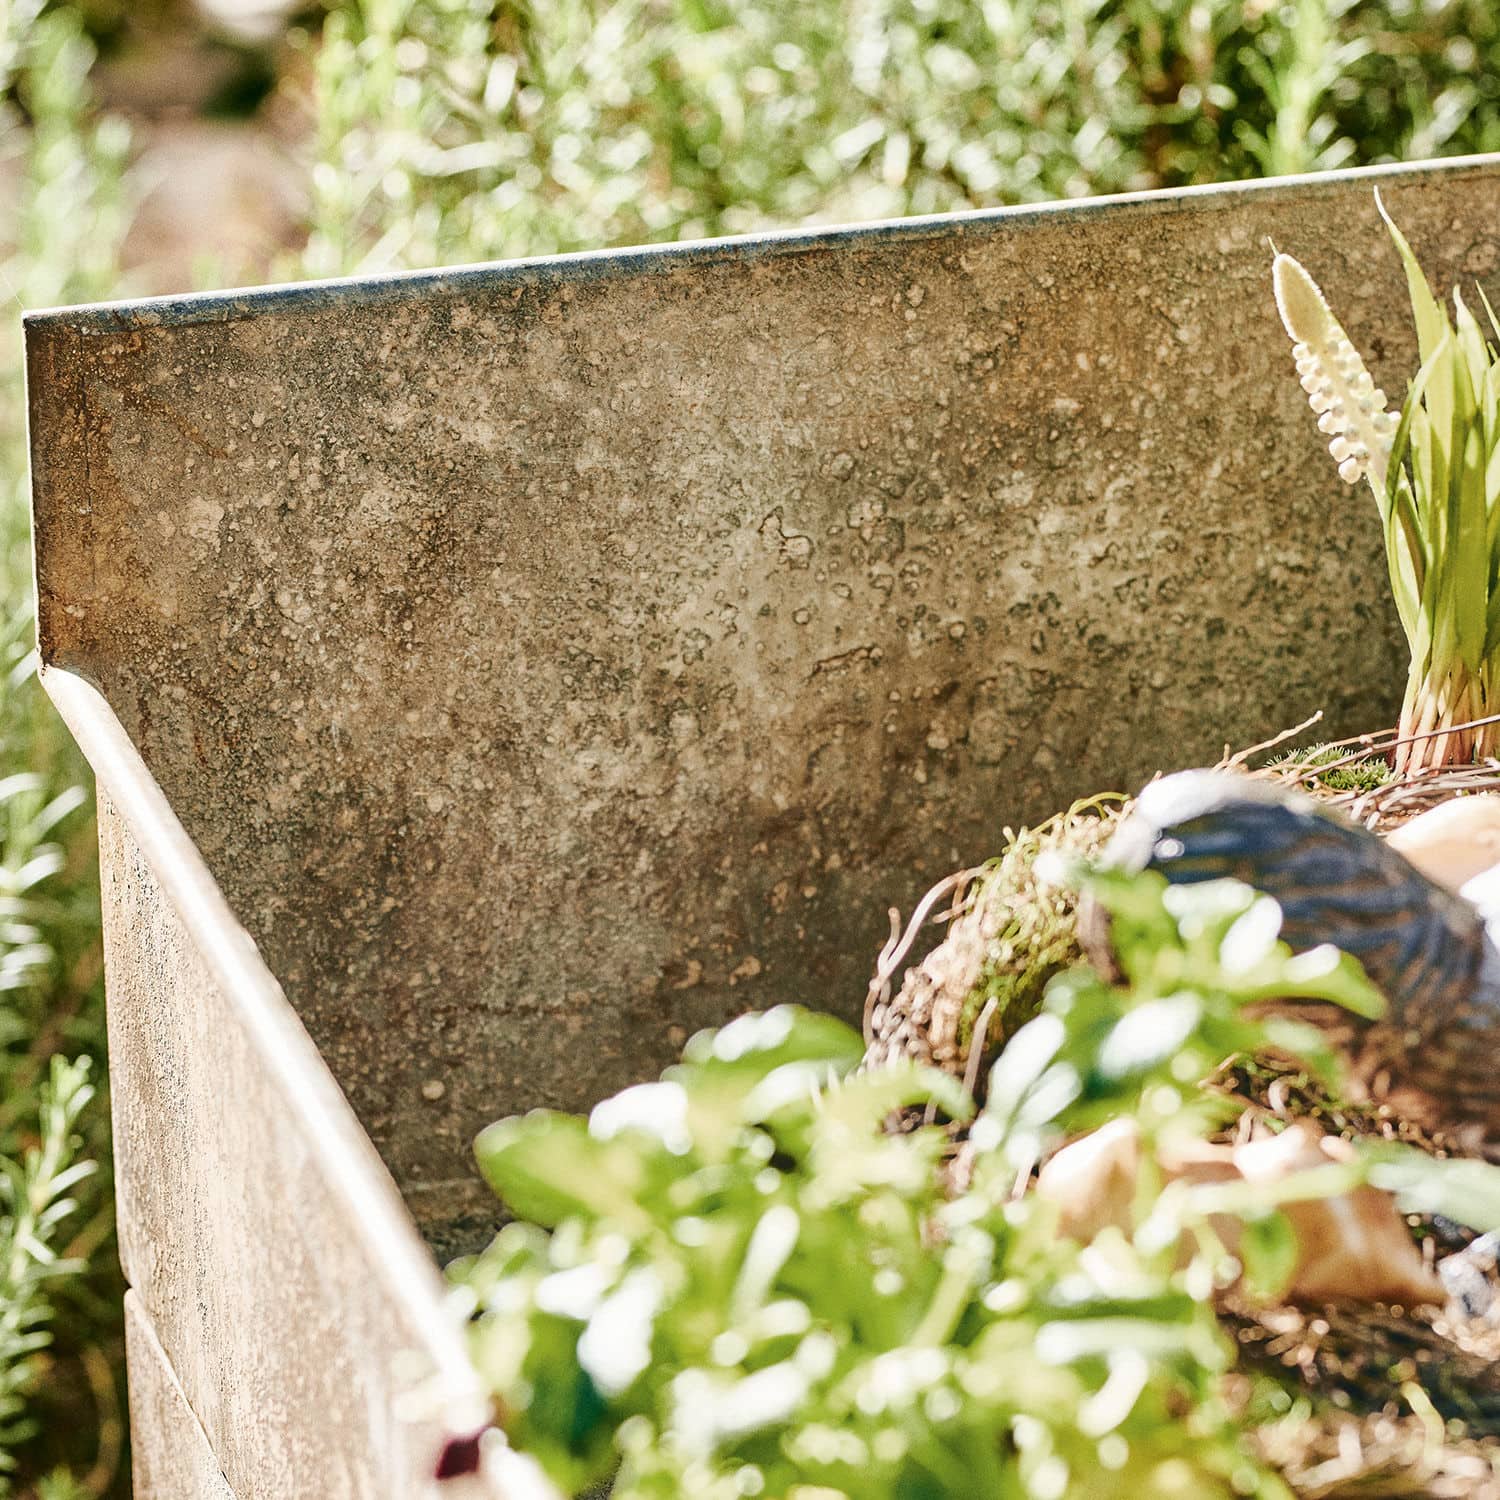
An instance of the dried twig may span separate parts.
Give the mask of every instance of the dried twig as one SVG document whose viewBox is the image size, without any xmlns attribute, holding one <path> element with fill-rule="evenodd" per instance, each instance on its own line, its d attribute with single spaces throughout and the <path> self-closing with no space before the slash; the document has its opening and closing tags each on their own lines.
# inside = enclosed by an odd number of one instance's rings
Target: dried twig
<svg viewBox="0 0 1500 1500">
<path fill-rule="evenodd" d="M 1273 749 L 1286 742 L 1300 736 L 1323 718 L 1323 710 L 1318 710 L 1299 724 L 1281 732 L 1270 739 L 1232 753 L 1226 748 L 1220 764 L 1223 769 L 1236 769 L 1242 766 L 1252 757 Z"/>
</svg>

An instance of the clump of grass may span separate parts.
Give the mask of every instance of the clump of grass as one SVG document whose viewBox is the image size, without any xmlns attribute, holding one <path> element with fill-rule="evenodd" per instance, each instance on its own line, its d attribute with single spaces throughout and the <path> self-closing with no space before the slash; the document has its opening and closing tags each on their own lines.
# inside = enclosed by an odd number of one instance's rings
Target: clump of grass
<svg viewBox="0 0 1500 1500">
<path fill-rule="evenodd" d="M 1316 744 L 1304 750 L 1292 750 L 1276 756 L 1267 762 L 1267 767 L 1290 779 L 1296 778 L 1308 786 L 1334 792 L 1362 793 L 1376 790 L 1392 782 L 1395 772 L 1382 756 L 1370 756 L 1351 760 L 1348 748 L 1336 745 Z M 1320 771 L 1325 766 L 1332 769 Z"/>
<path fill-rule="evenodd" d="M 1405 237 L 1380 206 L 1404 267 L 1422 360 L 1399 415 L 1386 409 L 1386 400 L 1310 275 L 1292 256 L 1277 254 L 1273 267 L 1277 304 L 1294 345 L 1297 368 L 1341 476 L 1348 484 L 1368 480 L 1381 514 L 1391 587 L 1411 656 L 1395 754 L 1397 772 L 1430 770 L 1492 756 L 1500 749 L 1500 724 L 1480 722 L 1500 710 L 1500 358 L 1456 287 L 1452 320 L 1433 293 Z M 1500 324 L 1480 289 L 1491 331 L 1500 339 Z"/>
</svg>

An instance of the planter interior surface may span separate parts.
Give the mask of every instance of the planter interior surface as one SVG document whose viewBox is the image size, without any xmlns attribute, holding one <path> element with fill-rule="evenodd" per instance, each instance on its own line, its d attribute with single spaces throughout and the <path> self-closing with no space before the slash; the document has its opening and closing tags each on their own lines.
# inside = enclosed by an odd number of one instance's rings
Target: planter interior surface
<svg viewBox="0 0 1500 1500">
<path fill-rule="evenodd" d="M 1411 369 L 1412 343 L 1398 262 L 1374 213 L 1371 173 L 397 278 L 59 311 L 28 320 L 43 655 L 101 690 L 300 1015 L 435 1248 L 472 1247 L 494 1220 L 469 1158 L 473 1133 L 492 1117 L 538 1104 L 577 1107 L 656 1070 L 695 1028 L 789 999 L 855 1016 L 889 916 L 947 869 L 997 851 L 1003 826 L 1326 711 L 1330 736 L 1392 719 L 1399 653 L 1369 496 L 1344 490 L 1314 435 L 1269 293 L 1268 235 L 1311 266 L 1389 390 Z M 1439 287 L 1497 266 L 1500 174 L 1489 160 L 1375 174 Z"/>
</svg>

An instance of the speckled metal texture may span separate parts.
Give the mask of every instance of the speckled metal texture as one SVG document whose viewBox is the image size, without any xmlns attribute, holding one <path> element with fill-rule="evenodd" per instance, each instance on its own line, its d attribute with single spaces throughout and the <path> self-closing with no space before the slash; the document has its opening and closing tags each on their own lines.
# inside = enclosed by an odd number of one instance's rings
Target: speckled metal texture
<svg viewBox="0 0 1500 1500">
<path fill-rule="evenodd" d="M 268 1083 L 205 965 L 109 800 L 100 799 L 101 844 L 111 998 L 109 1044 L 125 1075 L 112 1101 L 121 1151 L 117 1186 L 121 1261 L 224 1467 L 246 1495 L 263 1494 L 265 1475 L 294 1476 L 309 1495 L 358 1495 L 339 1473 L 350 1450 L 365 1454 L 391 1500 L 413 1494 L 420 1467 L 393 1419 L 397 1362 L 418 1338 L 403 1310 L 379 1285 L 343 1204 L 331 1200 L 316 1145 L 301 1138 L 297 1119 Z"/>
<path fill-rule="evenodd" d="M 221 1471 L 210 1446 L 133 1292 L 126 1296 L 125 1326 L 131 1385 L 133 1500 L 237 1500 Z"/>
<path fill-rule="evenodd" d="M 239 928 L 108 707 L 85 682 L 53 667 L 43 679 L 97 769 L 119 1242 L 130 1289 L 132 1424 L 140 1491 L 174 1500 L 314 1496 L 321 1500 L 423 1500 L 445 1441 L 471 1433 L 483 1412 L 456 1315 L 444 1305 L 440 1279 L 382 1165 L 244 931 Z M 216 1489 L 198 1446 L 205 1442 L 224 1485 Z"/>
<path fill-rule="evenodd" d="M 349 283 L 61 311 L 27 321 L 44 657 L 100 686 L 290 998 L 438 1252 L 474 1245 L 493 1221 L 469 1148 L 483 1122 L 535 1104 L 577 1107 L 660 1068 L 693 1030 L 747 1008 L 793 999 L 855 1017 L 889 917 L 946 870 L 996 852 L 1006 824 L 1266 736 L 1321 707 L 1330 735 L 1388 724 L 1400 692 L 1399 652 L 1370 498 L 1342 487 L 1312 427 L 1270 295 L 1268 238 L 1307 262 L 1388 389 L 1401 390 L 1414 351 L 1398 264 L 1371 201 L 1376 180 L 1439 286 L 1500 267 L 1500 165 L 1483 161 Z"/>
</svg>

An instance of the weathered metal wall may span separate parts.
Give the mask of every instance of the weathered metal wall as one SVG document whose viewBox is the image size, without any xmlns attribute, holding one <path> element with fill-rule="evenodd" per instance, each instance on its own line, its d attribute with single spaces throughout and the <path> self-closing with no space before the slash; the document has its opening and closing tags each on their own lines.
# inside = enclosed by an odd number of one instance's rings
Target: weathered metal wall
<svg viewBox="0 0 1500 1500">
<path fill-rule="evenodd" d="M 104 702 L 84 682 L 51 668 L 43 677 L 97 770 L 120 1254 L 131 1289 L 129 1323 L 135 1469 L 140 1500 L 284 1500 L 422 1500 L 444 1440 L 472 1432 L 481 1412 L 456 1313 L 445 1309 L 440 1278 L 378 1159 L 245 933 L 236 924 Z"/>
<path fill-rule="evenodd" d="M 134 1293 L 127 1293 L 125 1325 L 129 1366 L 132 1436 L 133 1500 L 235 1500 L 210 1446 Z"/>
<path fill-rule="evenodd" d="M 1338 733 L 1388 723 L 1398 694 L 1398 655 L 1370 499 L 1342 488 L 1313 431 L 1270 298 L 1268 236 L 1307 261 L 1390 390 L 1400 389 L 1413 352 L 1397 262 L 1375 215 L 1368 176 L 1318 180 L 357 283 L 60 312 L 28 321 L 44 656 L 99 683 L 311 1031 L 432 1241 L 443 1251 L 479 1238 L 493 1210 L 471 1174 L 470 1139 L 489 1118 L 538 1103 L 578 1106 L 663 1064 L 691 1030 L 745 1008 L 793 998 L 855 1016 L 888 916 L 949 867 L 995 851 L 1005 824 L 1263 736 L 1321 707 Z M 1500 167 L 1489 160 L 1384 174 L 1383 191 L 1440 285 L 1500 265 Z"/>
<path fill-rule="evenodd" d="M 236 1017 L 109 799 L 101 797 L 100 820 L 115 1132 L 121 1144 L 116 1181 L 121 1260 L 127 1275 L 235 1491 L 247 1497 L 265 1494 L 267 1478 L 295 1476 L 307 1495 L 407 1499 L 416 1494 L 421 1462 L 395 1418 L 397 1357 L 421 1338 L 371 1262 L 362 1226 L 329 1187 L 320 1143 L 305 1138 L 297 1114 L 257 1061 Z"/>
</svg>

